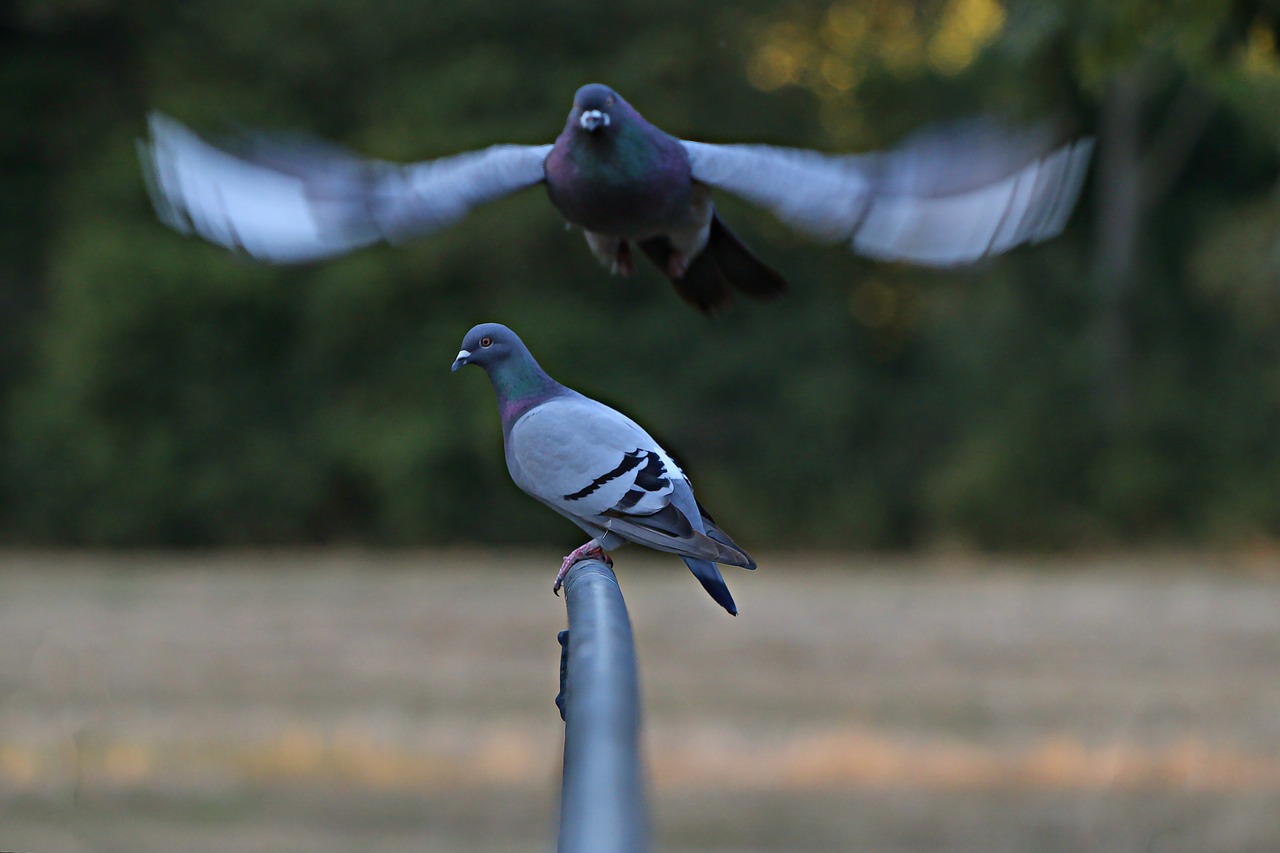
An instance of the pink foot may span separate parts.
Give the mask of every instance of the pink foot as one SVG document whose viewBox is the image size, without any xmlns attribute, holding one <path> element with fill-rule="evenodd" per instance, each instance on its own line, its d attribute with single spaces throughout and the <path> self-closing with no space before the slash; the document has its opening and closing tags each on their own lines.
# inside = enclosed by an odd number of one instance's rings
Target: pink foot
<svg viewBox="0 0 1280 853">
<path fill-rule="evenodd" d="M 613 273 L 628 277 L 632 276 L 636 272 L 629 241 L 623 240 L 618 244 L 612 269 Z"/>
<path fill-rule="evenodd" d="M 673 250 L 669 255 L 667 267 L 667 274 L 670 279 L 682 279 L 687 272 L 689 260 L 683 253 Z"/>
<path fill-rule="evenodd" d="M 557 595 L 565 577 L 570 568 L 579 561 L 592 558 L 598 558 L 611 568 L 613 567 L 613 562 L 597 541 L 593 539 L 576 549 L 565 557 L 559 570 L 553 586 L 553 593 Z"/>
</svg>

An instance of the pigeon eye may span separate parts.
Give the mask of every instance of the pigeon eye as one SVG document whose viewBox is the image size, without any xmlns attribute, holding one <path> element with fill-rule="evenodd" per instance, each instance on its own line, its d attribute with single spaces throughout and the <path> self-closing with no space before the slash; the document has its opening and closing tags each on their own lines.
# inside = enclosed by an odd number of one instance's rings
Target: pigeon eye
<svg viewBox="0 0 1280 853">
<path fill-rule="evenodd" d="M 613 96 L 606 97 L 605 106 L 609 107 L 613 105 L 615 101 Z"/>
<path fill-rule="evenodd" d="M 483 348 L 487 348 L 491 346 L 493 342 L 491 337 L 485 336 L 480 341 L 480 346 Z"/>
</svg>

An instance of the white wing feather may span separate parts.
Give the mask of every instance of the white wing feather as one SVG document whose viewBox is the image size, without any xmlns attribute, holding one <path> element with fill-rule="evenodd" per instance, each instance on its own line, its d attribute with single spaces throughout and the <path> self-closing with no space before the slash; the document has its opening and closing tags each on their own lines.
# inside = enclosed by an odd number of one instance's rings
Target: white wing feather
<svg viewBox="0 0 1280 853">
<path fill-rule="evenodd" d="M 522 490 L 569 516 L 589 519 L 622 505 L 631 491 L 639 491 L 638 500 L 630 505 L 630 513 L 644 514 L 658 511 L 670 503 L 675 481 L 684 479 L 684 473 L 649 434 L 628 417 L 587 397 L 554 398 L 524 414 L 512 427 L 508 441 L 507 456 L 513 479 Z M 651 462 L 661 466 L 660 478 L 666 481 L 665 486 L 644 485 L 642 473 Z"/>
<path fill-rule="evenodd" d="M 1044 129 L 1013 132 L 984 120 L 965 126 L 924 132 L 889 152 L 867 155 L 826 155 L 810 151 L 755 145 L 716 145 L 685 141 L 695 179 L 771 210 L 780 220 L 823 242 L 846 242 L 854 251 L 869 257 L 937 266 L 961 265 L 1023 244 L 1044 241 L 1061 232 L 1078 196 L 1094 144 L 1087 138 L 1051 149 Z"/>
<path fill-rule="evenodd" d="M 398 165 L 359 157 L 336 147 L 312 141 L 288 140 L 262 135 L 249 138 L 238 152 L 209 143 L 172 118 L 156 113 L 150 117 L 150 138 L 139 143 L 139 154 L 157 212 L 165 223 L 184 233 L 195 233 L 214 243 L 272 262 L 293 263 L 332 257 L 381 240 L 396 240 L 430 232 L 455 222 L 474 207 L 544 180 L 543 163 L 552 146 L 503 145 L 413 165 Z"/>
</svg>

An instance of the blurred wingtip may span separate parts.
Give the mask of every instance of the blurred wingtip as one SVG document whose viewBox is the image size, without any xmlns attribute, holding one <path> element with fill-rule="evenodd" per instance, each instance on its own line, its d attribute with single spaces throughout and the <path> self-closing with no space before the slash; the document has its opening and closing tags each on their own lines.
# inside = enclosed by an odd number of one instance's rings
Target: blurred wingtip
<svg viewBox="0 0 1280 853">
<path fill-rule="evenodd" d="M 1062 233 L 1074 211 L 1088 173 L 1096 139 L 1090 135 L 1072 141 L 1055 152 L 1065 157 L 1064 171 L 1056 197 L 1046 211 L 1044 223 L 1037 233 L 1031 237 L 1030 242 L 1037 243 L 1051 239 Z"/>
<path fill-rule="evenodd" d="M 938 268 L 965 266 L 1023 245 L 1043 242 L 1061 234 L 1074 210 L 1086 176 L 1095 142 L 1089 135 L 1062 143 L 1051 122 L 1043 122 L 1026 129 L 1003 132 L 1001 122 L 982 120 L 954 134 L 936 129 L 879 158 L 879 189 L 852 239 L 853 250 L 868 257 Z"/>
<path fill-rule="evenodd" d="M 158 109 L 147 113 L 147 137 L 137 140 L 137 151 L 145 185 L 158 218 L 164 224 L 185 235 L 197 235 L 217 245 L 271 263 L 303 263 L 339 254 L 377 239 L 367 228 L 351 227 L 345 219 L 333 222 L 334 212 L 343 213 L 341 201 L 328 207 L 310 197 L 305 178 L 284 169 L 281 162 L 256 162 L 236 151 L 244 146 L 232 141 L 226 144 L 210 142 Z M 281 154 L 276 160 L 288 160 L 287 154 Z"/>
<path fill-rule="evenodd" d="M 192 234 L 192 226 L 189 220 L 171 200 L 163 173 L 168 168 L 163 151 L 166 137 L 178 124 L 159 111 L 153 110 L 148 113 L 147 120 L 149 136 L 135 141 L 140 167 L 147 192 L 157 216 L 163 224 L 185 235 Z"/>
</svg>

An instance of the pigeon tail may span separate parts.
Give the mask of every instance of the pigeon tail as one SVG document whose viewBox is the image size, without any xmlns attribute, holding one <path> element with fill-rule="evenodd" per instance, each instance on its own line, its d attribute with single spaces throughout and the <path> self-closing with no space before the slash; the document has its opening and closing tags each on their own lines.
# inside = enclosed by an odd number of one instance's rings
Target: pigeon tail
<svg viewBox="0 0 1280 853">
<path fill-rule="evenodd" d="M 734 288 L 753 298 L 764 300 L 780 297 L 788 290 L 787 282 L 781 275 L 766 264 L 753 252 L 713 213 L 707 247 L 703 254 L 709 253 L 713 256 L 723 275 Z"/>
<path fill-rule="evenodd" d="M 734 601 L 716 565 L 710 561 L 686 557 L 682 557 L 684 561 L 703 587 L 711 596 L 720 605 L 731 615 L 736 616 L 738 612 Z"/>
<path fill-rule="evenodd" d="M 719 546 L 718 562 L 751 570 L 757 569 L 757 562 L 720 529 L 715 521 L 700 503 L 694 499 L 701 516 L 705 535 Z"/>
<path fill-rule="evenodd" d="M 762 261 L 749 249 L 713 213 L 707 243 L 704 249 L 690 261 L 682 277 L 670 279 L 683 300 L 709 315 L 728 309 L 732 304 L 735 289 L 754 299 L 771 299 L 782 295 L 788 288 L 785 279 Z M 672 248 L 667 238 L 660 237 L 639 242 L 639 246 L 660 269 L 667 271 Z"/>
<path fill-rule="evenodd" d="M 722 564 L 753 570 L 757 568 L 757 564 L 753 558 L 742 549 L 717 527 L 709 527 L 705 533 L 706 537 L 715 544 L 716 550 L 715 561 Z"/>
</svg>

